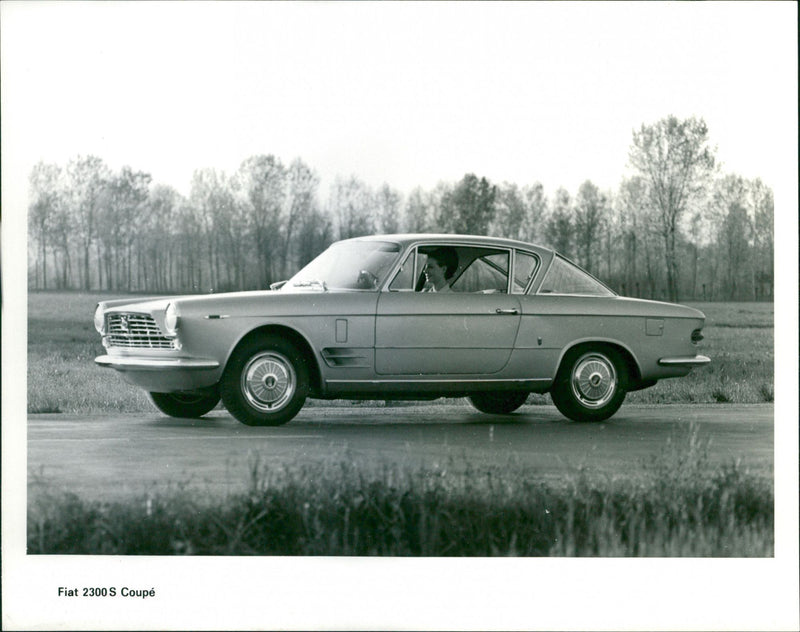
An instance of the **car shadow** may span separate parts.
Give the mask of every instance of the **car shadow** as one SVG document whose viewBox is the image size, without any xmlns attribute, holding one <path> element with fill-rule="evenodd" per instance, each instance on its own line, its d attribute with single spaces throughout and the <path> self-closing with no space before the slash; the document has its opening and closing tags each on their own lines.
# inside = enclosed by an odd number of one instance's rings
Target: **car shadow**
<svg viewBox="0 0 800 632">
<path fill-rule="evenodd" d="M 196 418 L 181 418 L 162 416 L 156 416 L 152 417 L 148 416 L 144 421 L 145 425 L 152 427 L 165 428 L 228 428 L 235 424 L 240 425 L 232 416 L 207 416 Z"/>
</svg>

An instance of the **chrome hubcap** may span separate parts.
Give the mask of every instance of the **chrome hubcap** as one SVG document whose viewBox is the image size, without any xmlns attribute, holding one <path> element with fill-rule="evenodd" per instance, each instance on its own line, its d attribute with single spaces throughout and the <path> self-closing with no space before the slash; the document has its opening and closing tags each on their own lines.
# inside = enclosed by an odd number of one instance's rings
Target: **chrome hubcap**
<svg viewBox="0 0 800 632">
<path fill-rule="evenodd" d="M 611 400 L 617 389 L 617 375 L 612 362 L 602 354 L 596 353 L 590 353 L 581 357 L 576 363 L 572 373 L 571 386 L 575 397 L 585 406 L 589 408 L 600 408 Z"/>
<path fill-rule="evenodd" d="M 263 412 L 273 412 L 285 406 L 292 397 L 295 391 L 297 380 L 295 371 L 290 361 L 280 353 L 268 351 L 257 354 L 250 359 L 242 372 L 241 383 L 242 392 L 250 405 Z"/>
</svg>

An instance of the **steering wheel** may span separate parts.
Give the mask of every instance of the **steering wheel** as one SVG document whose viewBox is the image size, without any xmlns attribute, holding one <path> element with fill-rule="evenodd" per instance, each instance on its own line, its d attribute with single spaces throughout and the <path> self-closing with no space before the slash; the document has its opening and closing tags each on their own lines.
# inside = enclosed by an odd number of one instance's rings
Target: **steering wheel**
<svg viewBox="0 0 800 632">
<path fill-rule="evenodd" d="M 368 270 L 362 269 L 359 273 L 356 284 L 358 289 L 375 289 L 378 284 L 378 276 Z"/>
</svg>

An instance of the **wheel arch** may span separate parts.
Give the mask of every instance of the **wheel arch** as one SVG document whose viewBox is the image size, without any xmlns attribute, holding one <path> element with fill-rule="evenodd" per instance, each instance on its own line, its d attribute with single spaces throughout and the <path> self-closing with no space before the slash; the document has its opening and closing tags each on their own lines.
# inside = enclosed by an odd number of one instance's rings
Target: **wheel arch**
<svg viewBox="0 0 800 632">
<path fill-rule="evenodd" d="M 226 360 L 226 367 L 231 358 L 240 347 L 252 340 L 271 335 L 275 335 L 289 341 L 301 352 L 307 363 L 310 389 L 310 395 L 314 396 L 322 393 L 322 381 L 320 367 L 312 347 L 306 338 L 297 330 L 287 326 L 278 324 L 266 324 L 258 327 L 248 332 L 240 338 L 230 351 Z"/>
<path fill-rule="evenodd" d="M 628 386 L 628 390 L 636 390 L 636 386 L 642 381 L 640 366 L 634 354 L 630 348 L 619 341 L 607 339 L 586 339 L 576 341 L 563 348 L 559 357 L 556 370 L 553 381 L 555 383 L 563 367 L 564 360 L 568 354 L 576 350 L 583 349 L 591 349 L 604 348 L 611 349 L 617 352 L 625 362 L 628 372 L 627 376 Z"/>
</svg>

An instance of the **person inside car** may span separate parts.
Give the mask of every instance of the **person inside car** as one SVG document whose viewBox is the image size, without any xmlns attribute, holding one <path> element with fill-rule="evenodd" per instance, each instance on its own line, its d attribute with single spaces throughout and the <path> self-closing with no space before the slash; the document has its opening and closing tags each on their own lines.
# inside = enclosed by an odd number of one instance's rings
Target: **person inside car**
<svg viewBox="0 0 800 632">
<path fill-rule="evenodd" d="M 422 291 L 425 292 L 451 292 L 450 284 L 455 273 L 458 267 L 458 256 L 454 248 L 448 247 L 441 247 L 429 253 L 426 265 L 423 271 L 426 281 Z"/>
</svg>

